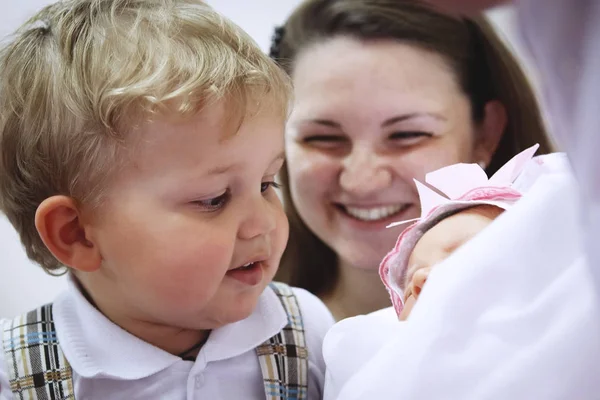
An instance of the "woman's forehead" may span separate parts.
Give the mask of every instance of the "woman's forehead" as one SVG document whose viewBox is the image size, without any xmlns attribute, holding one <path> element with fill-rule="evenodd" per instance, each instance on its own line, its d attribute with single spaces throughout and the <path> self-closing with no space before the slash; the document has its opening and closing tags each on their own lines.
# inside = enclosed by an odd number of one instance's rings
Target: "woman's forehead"
<svg viewBox="0 0 600 400">
<path fill-rule="evenodd" d="M 427 74 L 435 73 L 447 77 L 452 77 L 454 72 L 450 64 L 443 55 L 415 44 L 390 39 L 372 40 L 367 41 L 346 37 L 336 37 L 316 44 L 307 48 L 299 54 L 294 66 L 293 79 L 301 83 L 311 77 L 315 80 L 327 80 L 334 81 L 337 76 L 341 82 L 341 73 L 369 75 L 373 80 L 384 78 L 389 80 L 393 77 L 401 74 L 420 72 Z"/>
<path fill-rule="evenodd" d="M 377 44 L 363 44 L 354 40 L 357 44 L 339 43 L 340 51 L 336 42 L 328 43 L 333 51 L 328 51 L 327 47 L 315 48 L 313 52 L 308 52 L 299 58 L 293 77 L 295 106 L 301 106 L 308 100 L 315 107 L 321 108 L 336 102 L 400 102 L 402 97 L 413 97 L 416 101 L 420 97 L 428 97 L 435 99 L 452 98 L 461 93 L 454 73 L 442 57 L 421 49 L 392 42 Z"/>
</svg>

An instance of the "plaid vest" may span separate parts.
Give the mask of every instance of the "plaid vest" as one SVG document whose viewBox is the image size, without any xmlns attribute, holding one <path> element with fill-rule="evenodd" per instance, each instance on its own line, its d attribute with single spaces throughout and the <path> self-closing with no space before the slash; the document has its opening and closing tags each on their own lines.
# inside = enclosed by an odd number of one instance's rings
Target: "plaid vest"
<svg viewBox="0 0 600 400">
<path fill-rule="evenodd" d="M 75 400 L 72 376 L 72 370 L 59 345 L 52 313 L 52 304 L 48 304 L 15 319 L 3 333 L 3 345 L 12 392 L 17 400 Z M 307 398 L 308 373 L 308 351 L 306 345 L 302 317 L 297 299 L 289 286 L 279 283 L 269 285 L 277 295 L 286 311 L 288 323 L 280 332 L 256 348 L 263 377 L 266 400 L 303 400 Z"/>
</svg>

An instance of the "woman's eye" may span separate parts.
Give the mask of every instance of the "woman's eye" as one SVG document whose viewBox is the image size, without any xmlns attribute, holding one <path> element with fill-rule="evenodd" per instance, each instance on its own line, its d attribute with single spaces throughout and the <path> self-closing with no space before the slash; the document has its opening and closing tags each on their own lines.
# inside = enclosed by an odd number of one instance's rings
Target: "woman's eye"
<svg viewBox="0 0 600 400">
<path fill-rule="evenodd" d="M 199 200 L 192 202 L 197 206 L 207 211 L 215 211 L 220 209 L 224 207 L 228 201 L 230 197 L 229 191 L 226 192 L 219 196 L 212 198 L 204 200 Z"/>
<path fill-rule="evenodd" d="M 404 131 L 400 132 L 395 132 L 390 135 L 388 139 L 395 141 L 400 142 L 401 145 L 407 145 L 415 143 L 422 139 L 431 137 L 434 135 L 428 132 L 414 131 Z"/>
<path fill-rule="evenodd" d="M 272 187 L 276 189 L 280 188 L 281 186 L 280 184 L 274 181 L 267 181 L 269 182 L 265 182 L 261 183 L 261 193 L 263 193 L 267 191 L 270 187 Z"/>
</svg>

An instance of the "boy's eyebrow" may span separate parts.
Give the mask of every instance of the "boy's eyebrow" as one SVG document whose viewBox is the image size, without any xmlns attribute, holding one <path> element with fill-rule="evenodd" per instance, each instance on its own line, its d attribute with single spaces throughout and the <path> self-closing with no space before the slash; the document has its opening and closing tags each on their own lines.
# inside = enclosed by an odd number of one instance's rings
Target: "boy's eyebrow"
<svg viewBox="0 0 600 400">
<path fill-rule="evenodd" d="M 233 169 L 237 169 L 241 167 L 241 163 L 232 163 L 234 164 L 223 165 L 214 167 L 208 170 L 207 174 L 210 175 L 218 175 L 223 174 Z M 285 152 L 283 151 L 277 155 L 270 164 L 273 164 L 278 161 L 285 160 Z"/>
<path fill-rule="evenodd" d="M 214 167 L 208 170 L 208 175 L 218 175 L 223 174 L 233 169 L 234 169 L 238 168 L 240 164 L 238 163 L 233 163 L 235 164 L 223 165 Z"/>
</svg>

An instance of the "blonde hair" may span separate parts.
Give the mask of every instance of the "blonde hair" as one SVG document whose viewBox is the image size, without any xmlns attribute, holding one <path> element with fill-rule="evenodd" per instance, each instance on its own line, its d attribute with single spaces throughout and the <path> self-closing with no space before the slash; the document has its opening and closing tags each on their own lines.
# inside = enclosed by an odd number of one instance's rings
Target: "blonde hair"
<svg viewBox="0 0 600 400">
<path fill-rule="evenodd" d="M 68 195 L 81 204 L 97 204 L 107 178 L 122 164 L 123 145 L 135 123 L 164 111 L 183 116 L 197 112 L 208 102 L 222 99 L 235 103 L 242 119 L 248 102 L 268 99 L 275 112 L 286 115 L 290 89 L 287 76 L 266 56 L 242 30 L 200 1 L 188 0 L 68 0 L 48 6 L 23 25 L 0 52 L 0 207 L 18 232 L 29 257 L 50 273 L 63 267 L 45 247 L 35 228 L 35 212 L 42 201 L 54 195 Z"/>
</svg>

